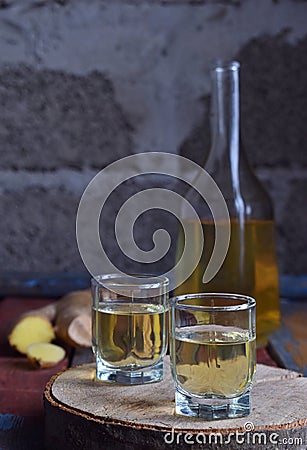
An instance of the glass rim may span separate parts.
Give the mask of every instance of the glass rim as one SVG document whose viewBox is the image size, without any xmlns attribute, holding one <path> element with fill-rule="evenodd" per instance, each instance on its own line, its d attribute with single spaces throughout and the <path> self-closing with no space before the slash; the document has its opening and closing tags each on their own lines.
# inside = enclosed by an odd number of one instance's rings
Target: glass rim
<svg viewBox="0 0 307 450">
<path fill-rule="evenodd" d="M 95 276 L 91 278 L 91 285 L 94 287 L 103 287 L 107 289 L 113 290 L 120 289 L 145 289 L 154 289 L 163 287 L 168 288 L 169 286 L 169 279 L 163 275 L 145 274 L 134 274 L 114 273 L 109 274 L 103 274 Z M 143 283 L 139 282 L 142 279 L 149 281 Z M 117 282 L 114 280 L 119 280 L 122 279 L 122 282 Z M 126 282 L 123 281 L 126 279 Z"/>
<path fill-rule="evenodd" d="M 247 295 L 231 293 L 214 292 L 212 293 L 207 293 L 185 294 L 173 297 L 169 300 L 171 308 L 175 309 L 184 310 L 190 310 L 208 312 L 217 312 L 250 310 L 256 306 L 256 300 L 252 297 Z M 191 298 L 198 299 L 204 298 L 207 299 L 214 298 L 227 299 L 231 299 L 240 301 L 245 303 L 234 305 L 216 306 L 204 305 L 191 305 L 183 302 L 186 300 L 193 299 Z"/>
</svg>

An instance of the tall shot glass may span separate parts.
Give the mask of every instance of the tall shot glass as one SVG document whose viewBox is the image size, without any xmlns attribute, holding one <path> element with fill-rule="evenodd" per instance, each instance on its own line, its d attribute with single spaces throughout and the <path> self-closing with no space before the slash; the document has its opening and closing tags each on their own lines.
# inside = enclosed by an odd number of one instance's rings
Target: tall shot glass
<svg viewBox="0 0 307 450">
<path fill-rule="evenodd" d="M 243 417 L 250 413 L 250 392 L 256 367 L 256 345 L 255 302 L 253 298 L 242 295 L 218 293 L 192 294 L 175 297 L 170 300 L 171 312 L 170 335 L 170 349 L 172 372 L 176 388 L 175 401 L 175 410 L 176 414 L 203 418 L 208 420 Z"/>
<path fill-rule="evenodd" d="M 139 275 L 131 276 L 112 274 L 99 276 L 92 279 L 92 289 L 93 307 L 92 311 L 93 335 L 93 349 L 96 359 L 96 379 L 101 381 L 114 382 L 125 384 L 142 384 L 163 381 L 164 359 L 167 347 L 167 327 L 169 280 L 162 276 L 151 276 Z"/>
</svg>

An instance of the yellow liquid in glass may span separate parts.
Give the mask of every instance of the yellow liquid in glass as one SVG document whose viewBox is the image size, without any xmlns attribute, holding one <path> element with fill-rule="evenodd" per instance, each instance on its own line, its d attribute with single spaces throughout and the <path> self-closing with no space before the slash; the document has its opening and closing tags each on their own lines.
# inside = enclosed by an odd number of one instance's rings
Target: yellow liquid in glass
<svg viewBox="0 0 307 450">
<path fill-rule="evenodd" d="M 103 361 L 106 366 L 124 369 L 140 369 L 155 364 L 164 356 L 166 344 L 166 309 L 161 305 L 131 303 L 127 304 L 111 302 L 100 305 L 98 310 L 93 310 L 95 318 L 97 354 Z"/>
<path fill-rule="evenodd" d="M 184 391 L 198 395 L 212 395 L 229 398 L 241 395 L 249 388 L 252 382 L 256 368 L 255 349 L 255 340 L 250 340 L 248 331 L 237 328 L 212 325 L 197 325 L 189 327 L 184 327 L 176 330 L 171 353 L 173 371 L 176 382 Z"/>
</svg>

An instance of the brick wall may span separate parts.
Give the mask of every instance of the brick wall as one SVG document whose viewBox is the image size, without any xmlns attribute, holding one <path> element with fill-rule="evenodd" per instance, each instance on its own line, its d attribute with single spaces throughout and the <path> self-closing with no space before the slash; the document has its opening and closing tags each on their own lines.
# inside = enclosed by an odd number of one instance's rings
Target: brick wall
<svg viewBox="0 0 307 450">
<path fill-rule="evenodd" d="M 306 243 L 307 135 L 306 131 L 307 115 L 307 3 L 303 1 L 280 0 L 210 1 L 120 1 L 86 0 L 64 1 L 7 0 L 0 2 L 0 248 L 1 270 L 45 271 L 84 270 L 75 241 L 75 216 L 79 200 L 86 185 L 99 170 L 121 157 L 143 151 L 167 151 L 184 155 L 199 162 L 210 145 L 208 107 L 210 94 L 209 67 L 215 58 L 237 58 L 242 64 L 242 134 L 249 159 L 273 198 L 277 223 L 279 262 L 281 271 L 289 273 L 306 273 L 307 263 Z M 144 248 L 151 237 L 149 225 L 138 230 L 138 237 Z M 108 247 L 116 262 L 120 262 L 121 257 L 109 236 Z"/>
</svg>

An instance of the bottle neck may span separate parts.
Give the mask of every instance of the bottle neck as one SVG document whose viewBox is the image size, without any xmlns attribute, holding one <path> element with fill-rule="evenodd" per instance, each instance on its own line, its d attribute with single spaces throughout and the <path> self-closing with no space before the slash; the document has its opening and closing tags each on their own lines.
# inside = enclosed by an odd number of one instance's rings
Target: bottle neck
<svg viewBox="0 0 307 450">
<path fill-rule="evenodd" d="M 239 67 L 238 63 L 232 63 L 226 67 L 217 67 L 212 70 L 212 103 L 213 120 L 212 129 L 213 143 L 212 147 L 216 156 L 221 156 L 225 153 L 232 160 L 238 159 L 239 149 L 240 119 L 239 90 Z"/>
<path fill-rule="evenodd" d="M 235 208 L 239 214 L 243 214 L 244 204 L 241 193 L 240 180 L 240 167 L 239 165 L 242 155 L 240 155 L 240 116 L 239 83 L 239 63 L 235 62 L 225 65 L 220 65 L 214 68 L 211 73 L 212 77 L 212 147 L 205 168 L 217 183 L 226 197 L 234 199 L 236 204 Z"/>
<path fill-rule="evenodd" d="M 217 184 L 226 200 L 231 216 L 237 218 L 243 223 L 244 217 L 264 217 L 261 212 L 265 211 L 265 217 L 271 219 L 272 215 L 271 203 L 265 191 L 249 165 L 241 144 L 240 133 L 240 97 L 239 74 L 239 63 L 234 61 L 226 65 L 219 65 L 211 71 L 212 81 L 212 144 L 208 159 L 205 164 L 205 168 Z"/>
</svg>

